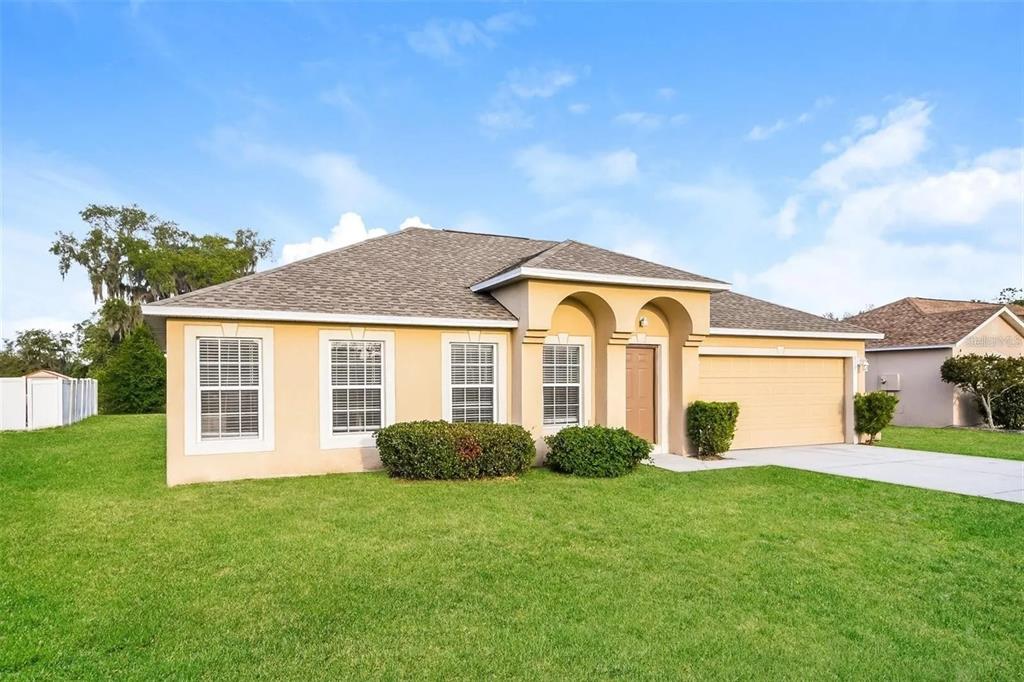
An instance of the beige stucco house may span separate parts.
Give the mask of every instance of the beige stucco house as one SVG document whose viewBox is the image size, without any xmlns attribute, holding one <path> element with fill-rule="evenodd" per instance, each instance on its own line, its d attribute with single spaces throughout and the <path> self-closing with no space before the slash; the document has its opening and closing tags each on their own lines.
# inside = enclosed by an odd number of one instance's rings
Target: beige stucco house
<svg viewBox="0 0 1024 682">
<path fill-rule="evenodd" d="M 905 298 L 854 316 L 847 321 L 884 332 L 884 338 L 867 340 L 868 372 L 866 389 L 892 391 L 901 399 L 893 423 L 900 425 L 925 426 L 970 426 L 980 424 L 982 419 L 975 400 L 940 380 L 940 366 L 950 356 L 970 353 L 1024 356 L 1024 308 L 997 304 L 925 298 Z"/>
<path fill-rule="evenodd" d="M 728 283 L 579 243 L 412 228 L 143 307 L 167 352 L 167 483 L 359 471 L 380 466 L 372 433 L 383 425 L 409 420 L 506 421 L 524 425 L 543 449 L 543 436 L 571 423 L 625 426 L 653 442 L 656 451 L 686 453 L 685 406 L 695 399 L 740 401 L 741 409 L 735 448 L 853 441 L 852 395 L 863 387 L 864 342 L 882 335 L 731 292 Z"/>
</svg>

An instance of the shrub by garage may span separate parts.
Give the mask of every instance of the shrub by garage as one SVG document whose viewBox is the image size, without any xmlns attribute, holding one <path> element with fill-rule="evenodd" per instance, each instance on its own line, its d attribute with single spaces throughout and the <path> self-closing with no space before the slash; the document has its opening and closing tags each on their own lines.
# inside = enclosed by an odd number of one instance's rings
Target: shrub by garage
<svg viewBox="0 0 1024 682">
<path fill-rule="evenodd" d="M 623 428 L 611 428 L 600 426 L 574 426 L 561 429 L 558 433 L 546 437 L 545 441 L 549 447 L 546 463 L 556 471 L 587 477 L 617 477 L 632 471 L 639 463 L 650 455 L 652 444 Z"/>
<path fill-rule="evenodd" d="M 698 457 L 707 458 L 717 458 L 720 454 L 728 451 L 733 441 L 739 412 L 739 405 L 735 402 L 694 401 L 687 407 L 687 433 Z"/>
<path fill-rule="evenodd" d="M 462 479 L 514 476 L 522 473 L 536 460 L 536 450 L 532 437 L 522 426 L 510 424 L 454 424 L 443 421 L 419 421 L 399 423 L 380 429 L 376 434 L 376 442 L 383 466 L 394 477 L 425 480 Z"/>
</svg>

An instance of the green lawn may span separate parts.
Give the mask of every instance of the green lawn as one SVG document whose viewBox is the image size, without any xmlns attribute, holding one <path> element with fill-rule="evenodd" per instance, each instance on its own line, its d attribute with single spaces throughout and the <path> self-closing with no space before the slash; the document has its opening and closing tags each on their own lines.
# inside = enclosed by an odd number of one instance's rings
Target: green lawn
<svg viewBox="0 0 1024 682">
<path fill-rule="evenodd" d="M 890 447 L 1017 460 L 1024 460 L 1024 434 L 972 429 L 908 427 L 890 426 L 885 429 L 878 444 L 885 447 Z"/>
<path fill-rule="evenodd" d="M 163 483 L 162 417 L 96 417 L 66 430 L 0 435 L 0 677 L 121 678 L 529 678 L 534 679 L 837 678 L 1020 679 L 1024 674 L 1024 506 L 771 467 L 679 474 L 645 468 L 620 480 L 580 480 L 537 469 L 518 481 L 405 484 L 376 473 L 189 486 L 167 490 Z"/>
</svg>

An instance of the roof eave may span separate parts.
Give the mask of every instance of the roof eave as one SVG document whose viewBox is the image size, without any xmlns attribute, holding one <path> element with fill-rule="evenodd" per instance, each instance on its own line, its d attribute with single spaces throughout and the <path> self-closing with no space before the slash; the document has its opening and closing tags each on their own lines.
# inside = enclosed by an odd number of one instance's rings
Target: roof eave
<svg viewBox="0 0 1024 682">
<path fill-rule="evenodd" d="M 347 314 L 273 310 L 164 305 L 142 305 L 143 316 L 163 318 L 212 319 L 294 322 L 308 322 L 340 324 L 387 325 L 402 326 L 480 328 L 516 328 L 519 322 L 514 319 L 501 320 L 495 319 L 456 318 L 423 316 Z"/>
<path fill-rule="evenodd" d="M 723 282 L 706 282 L 702 281 L 620 275 L 526 267 L 519 267 L 496 275 L 471 286 L 471 291 L 480 293 L 524 279 L 538 279 L 606 284 L 616 284 L 630 286 L 644 286 L 660 288 L 702 290 L 714 292 L 730 290 L 731 284 Z"/>
</svg>

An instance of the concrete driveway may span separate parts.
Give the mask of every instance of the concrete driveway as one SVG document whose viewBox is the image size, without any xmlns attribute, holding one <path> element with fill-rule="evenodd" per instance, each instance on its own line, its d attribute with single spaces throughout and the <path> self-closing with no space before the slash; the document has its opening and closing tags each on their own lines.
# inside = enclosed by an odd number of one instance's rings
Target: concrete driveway
<svg viewBox="0 0 1024 682">
<path fill-rule="evenodd" d="M 675 455 L 654 455 L 654 466 L 677 471 L 688 471 L 758 465 L 771 465 L 996 499 L 1024 504 L 1024 462 L 1000 459 L 857 445 L 837 444 L 833 445 L 807 446 L 740 450 L 729 452 L 723 461 L 705 462 Z"/>
</svg>

